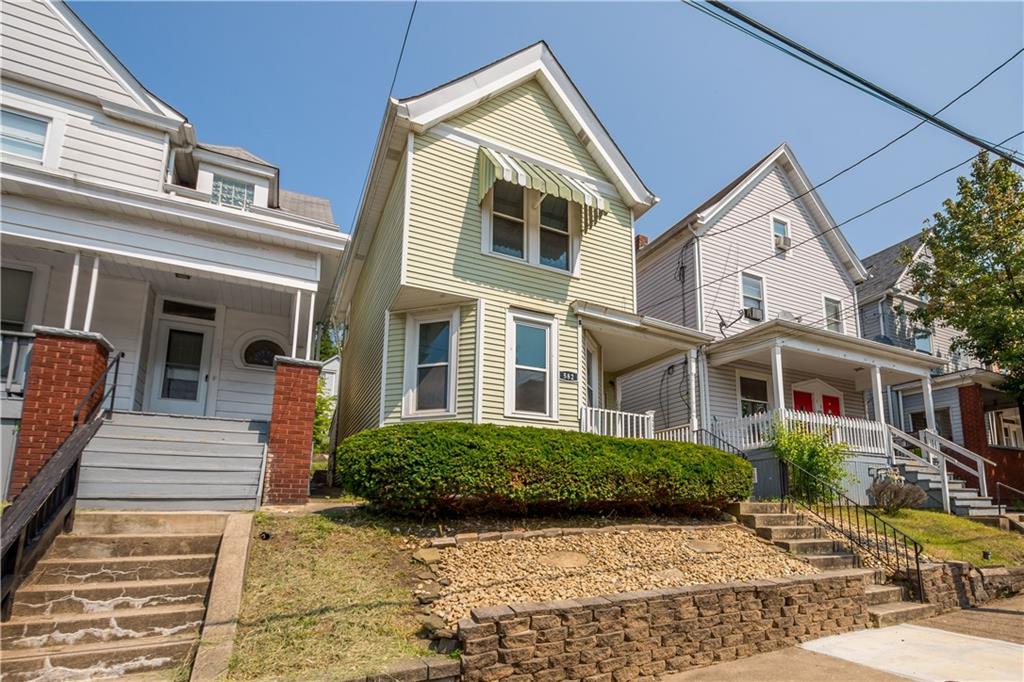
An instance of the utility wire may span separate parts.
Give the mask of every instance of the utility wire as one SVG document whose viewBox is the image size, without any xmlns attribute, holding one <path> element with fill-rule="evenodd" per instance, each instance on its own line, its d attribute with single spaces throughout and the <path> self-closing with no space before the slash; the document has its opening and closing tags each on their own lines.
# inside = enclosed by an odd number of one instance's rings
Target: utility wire
<svg viewBox="0 0 1024 682">
<path fill-rule="evenodd" d="M 1013 155 L 998 149 L 998 145 L 994 145 L 945 121 L 923 110 L 919 107 L 885 89 L 873 82 L 836 63 L 750 17 L 734 9 L 720 0 L 706 0 L 710 5 L 764 34 L 818 63 L 822 64 L 860 86 L 859 90 L 867 89 L 881 98 L 943 130 L 1001 157 L 1022 168 L 1024 164 Z"/>
<path fill-rule="evenodd" d="M 912 133 L 925 124 L 924 119 L 912 127 L 850 165 L 842 169 L 823 181 L 811 187 L 802 193 L 762 213 L 740 223 L 718 230 L 711 230 L 704 234 L 703 238 L 726 233 L 761 219 L 782 208 L 806 196 L 819 188 L 824 186 L 867 161 Z M 941 113 L 974 90 L 996 73 L 1024 52 L 1024 47 L 1016 52 L 977 81 L 969 88 L 958 95 L 935 113 L 935 115 Z"/>
<path fill-rule="evenodd" d="M 823 237 L 827 234 L 899 199 L 908 194 L 973 161 L 978 154 L 976 153 L 964 160 L 897 194 L 890 197 L 831 227 L 793 244 L 789 252 L 807 243 Z M 748 264 L 743 267 L 684 291 L 683 295 L 689 294 L 709 285 L 726 279 L 742 272 L 747 269 L 776 258 L 778 254 L 774 253 L 768 256 Z M 649 309 L 675 299 L 675 295 L 666 299 L 649 304 L 645 309 Z M 999 144 L 1003 144 L 1019 136 L 1024 134 L 1024 129 L 1005 139 Z"/>
<path fill-rule="evenodd" d="M 419 0 L 414 0 L 412 4 L 400 50 L 395 66 L 394 72 L 388 94 L 389 100 L 392 95 L 396 84 L 411 28 Z"/>
</svg>

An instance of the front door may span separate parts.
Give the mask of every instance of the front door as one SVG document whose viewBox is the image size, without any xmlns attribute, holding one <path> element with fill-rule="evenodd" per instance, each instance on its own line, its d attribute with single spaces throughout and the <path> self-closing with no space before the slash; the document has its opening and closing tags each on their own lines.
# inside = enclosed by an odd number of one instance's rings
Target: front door
<svg viewBox="0 0 1024 682">
<path fill-rule="evenodd" d="M 167 320 L 162 320 L 158 323 L 156 360 L 150 407 L 152 411 L 174 414 L 204 415 L 206 411 L 206 399 L 209 382 L 210 360 L 214 328 L 203 325 L 198 325 Z"/>
<path fill-rule="evenodd" d="M 814 412 L 813 398 L 813 394 L 805 391 L 793 390 L 793 406 L 796 411 L 809 412 Z"/>
<path fill-rule="evenodd" d="M 822 394 L 822 410 L 825 414 L 835 416 L 841 416 L 841 402 L 839 397 L 825 394 Z"/>
</svg>

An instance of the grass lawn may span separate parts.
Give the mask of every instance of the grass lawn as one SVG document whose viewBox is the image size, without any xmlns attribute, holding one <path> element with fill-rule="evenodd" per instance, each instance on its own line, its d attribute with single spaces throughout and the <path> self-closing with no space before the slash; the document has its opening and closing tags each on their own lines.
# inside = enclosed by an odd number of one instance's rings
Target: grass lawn
<svg viewBox="0 0 1024 682">
<path fill-rule="evenodd" d="M 376 524 L 355 524 L 319 515 L 298 516 L 257 514 L 240 618 L 230 670 L 230 679 L 272 678 L 290 680 L 339 679 L 381 670 L 397 660 L 427 653 L 425 641 L 415 639 L 420 627 L 416 616 L 418 608 L 411 591 L 415 581 L 415 567 L 410 561 L 411 544 L 408 537 Z M 269 540 L 258 539 L 262 530 L 271 534 Z"/>
<path fill-rule="evenodd" d="M 881 515 L 887 521 L 924 545 L 925 553 L 937 559 L 969 561 L 976 566 L 1011 565 L 1024 565 L 1024 536 L 964 518 L 936 511 L 916 510 L 902 510 L 891 516 Z M 987 561 L 982 558 L 982 550 L 990 550 L 992 558 Z"/>
</svg>

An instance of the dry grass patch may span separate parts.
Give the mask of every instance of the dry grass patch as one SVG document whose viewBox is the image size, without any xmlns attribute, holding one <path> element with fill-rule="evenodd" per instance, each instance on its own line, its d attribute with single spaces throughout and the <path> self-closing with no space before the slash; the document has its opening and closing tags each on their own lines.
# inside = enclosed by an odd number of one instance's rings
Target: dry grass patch
<svg viewBox="0 0 1024 682">
<path fill-rule="evenodd" d="M 319 515 L 290 516 L 257 514 L 254 531 L 271 533 L 270 540 L 253 539 L 230 675 L 230 679 L 338 679 L 381 670 L 396 660 L 428 653 L 424 641 L 415 639 L 418 630 L 417 605 L 410 590 L 416 579 L 408 557 L 413 547 L 408 538 L 375 524 L 357 525 Z"/>
</svg>

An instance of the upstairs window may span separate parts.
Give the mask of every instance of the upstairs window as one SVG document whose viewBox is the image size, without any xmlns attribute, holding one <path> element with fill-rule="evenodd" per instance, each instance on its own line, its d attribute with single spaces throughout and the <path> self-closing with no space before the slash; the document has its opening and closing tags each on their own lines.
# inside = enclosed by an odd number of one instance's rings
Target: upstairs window
<svg viewBox="0 0 1024 682">
<path fill-rule="evenodd" d="M 254 184 L 244 182 L 225 176 L 214 174 L 211 195 L 211 203 L 243 210 L 251 210 L 254 202 L 255 188 Z"/>
<path fill-rule="evenodd" d="M 788 222 L 780 218 L 774 217 L 772 219 L 772 228 L 774 236 L 785 237 L 789 236 L 789 229 Z"/>
<path fill-rule="evenodd" d="M 569 205 L 567 200 L 548 195 L 542 200 L 540 208 L 540 264 L 564 270 L 569 270 L 570 237 L 569 228 Z"/>
<path fill-rule="evenodd" d="M 826 329 L 843 334 L 844 329 L 842 305 L 841 301 L 836 299 L 824 298 L 825 320 Z"/>
<path fill-rule="evenodd" d="M 758 322 L 765 319 L 764 283 L 761 277 L 747 273 L 742 273 L 742 304 L 744 317 Z"/>
<path fill-rule="evenodd" d="M 45 119 L 16 112 L 3 108 L 0 112 L 0 148 L 4 153 L 11 154 L 39 161 L 43 160 L 47 132 L 49 121 Z"/>
<path fill-rule="evenodd" d="M 932 333 L 928 330 L 919 329 L 914 331 L 914 347 L 917 351 L 928 354 L 933 354 L 932 339 Z"/>
<path fill-rule="evenodd" d="M 493 196 L 493 209 L 491 249 L 494 253 L 525 260 L 526 249 L 525 192 L 523 187 L 506 182 L 499 182 L 494 185 Z"/>
</svg>

